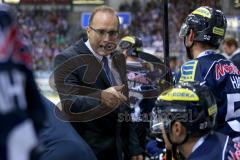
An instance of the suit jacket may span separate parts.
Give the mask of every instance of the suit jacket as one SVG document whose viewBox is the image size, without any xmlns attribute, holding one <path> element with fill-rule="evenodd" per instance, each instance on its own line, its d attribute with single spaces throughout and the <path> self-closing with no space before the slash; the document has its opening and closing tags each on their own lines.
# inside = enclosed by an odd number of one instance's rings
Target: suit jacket
<svg viewBox="0 0 240 160">
<path fill-rule="evenodd" d="M 70 120 L 77 121 L 82 118 L 84 122 L 74 122 L 72 123 L 74 127 L 81 136 L 91 147 L 95 153 L 98 159 L 122 159 L 122 154 L 125 150 L 125 157 L 139 154 L 142 152 L 135 132 L 131 123 L 117 121 L 119 120 L 123 120 L 125 114 L 129 112 L 128 105 L 122 105 L 113 111 L 101 105 L 100 96 L 101 98 L 101 91 L 110 87 L 111 85 L 104 70 L 101 69 L 102 65 L 97 60 L 86 46 L 84 40 L 81 40 L 66 49 L 59 55 L 55 58 L 55 62 L 54 64 L 56 68 L 54 75 L 56 85 L 61 101 L 63 109 L 67 114 L 71 114 L 71 118 L 75 116 L 71 112 L 83 114 L 76 119 L 74 117 Z M 122 81 L 126 86 L 124 92 L 127 97 L 128 95 L 126 73 L 126 64 L 124 56 L 121 54 L 115 54 L 112 59 L 113 62 L 120 76 Z M 71 84 L 67 86 L 66 84 Z"/>
</svg>

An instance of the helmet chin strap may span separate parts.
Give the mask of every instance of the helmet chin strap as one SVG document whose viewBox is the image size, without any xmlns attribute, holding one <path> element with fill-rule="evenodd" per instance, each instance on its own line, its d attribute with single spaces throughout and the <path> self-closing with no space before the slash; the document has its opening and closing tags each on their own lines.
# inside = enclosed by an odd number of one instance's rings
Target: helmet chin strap
<svg viewBox="0 0 240 160">
<path fill-rule="evenodd" d="M 186 44 L 186 37 L 184 37 L 184 44 L 187 52 L 187 56 L 189 59 L 193 59 L 194 58 L 191 52 L 191 48 L 192 48 L 194 44 L 194 40 L 190 47 L 189 48 Z"/>
</svg>

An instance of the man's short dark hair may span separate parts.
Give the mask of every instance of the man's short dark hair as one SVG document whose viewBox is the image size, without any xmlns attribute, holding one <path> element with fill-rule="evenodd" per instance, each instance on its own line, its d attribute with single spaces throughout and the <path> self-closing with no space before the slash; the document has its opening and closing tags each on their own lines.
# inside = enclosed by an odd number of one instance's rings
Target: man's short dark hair
<svg viewBox="0 0 240 160">
<path fill-rule="evenodd" d="M 236 46 L 234 47 L 238 48 L 238 43 L 236 39 L 232 37 L 228 37 L 223 40 L 223 44 L 225 44 L 230 47 L 232 46 Z"/>
</svg>

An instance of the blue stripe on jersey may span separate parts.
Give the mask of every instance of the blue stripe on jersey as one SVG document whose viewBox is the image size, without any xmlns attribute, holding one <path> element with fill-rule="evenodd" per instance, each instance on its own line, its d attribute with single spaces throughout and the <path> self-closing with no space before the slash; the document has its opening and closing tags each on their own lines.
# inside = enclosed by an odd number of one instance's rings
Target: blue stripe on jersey
<svg viewBox="0 0 240 160">
<path fill-rule="evenodd" d="M 192 70 L 193 69 L 193 65 L 189 66 L 183 66 L 183 70 Z"/>
<path fill-rule="evenodd" d="M 187 71 L 183 70 L 182 74 L 185 75 L 192 75 L 193 71 L 191 70 L 192 71 Z"/>
</svg>

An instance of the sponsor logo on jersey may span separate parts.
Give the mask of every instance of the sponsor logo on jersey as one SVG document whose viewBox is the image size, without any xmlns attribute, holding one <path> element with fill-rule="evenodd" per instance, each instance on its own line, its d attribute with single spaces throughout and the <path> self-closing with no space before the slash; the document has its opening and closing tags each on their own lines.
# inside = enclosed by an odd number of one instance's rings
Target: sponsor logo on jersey
<svg viewBox="0 0 240 160">
<path fill-rule="evenodd" d="M 216 64 L 215 69 L 216 76 L 216 80 L 218 80 L 222 77 L 225 76 L 226 73 L 232 75 L 240 75 L 240 70 L 238 70 L 238 68 L 232 63 L 228 64 Z"/>
<path fill-rule="evenodd" d="M 194 81 L 196 69 L 198 62 L 197 60 L 192 60 L 187 62 L 182 66 L 181 70 L 181 74 L 180 81 Z"/>
</svg>

